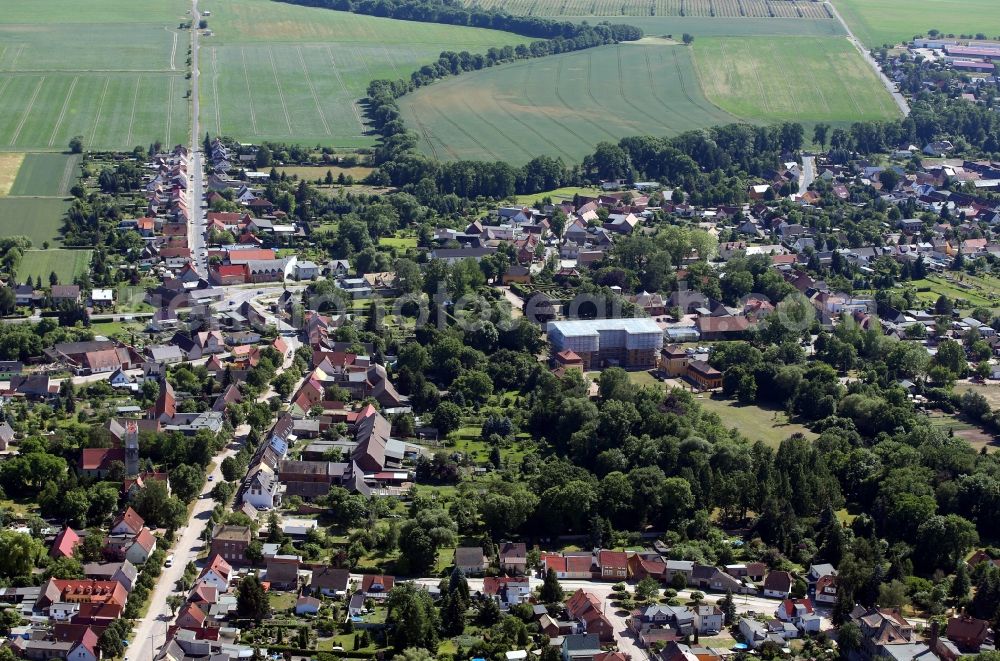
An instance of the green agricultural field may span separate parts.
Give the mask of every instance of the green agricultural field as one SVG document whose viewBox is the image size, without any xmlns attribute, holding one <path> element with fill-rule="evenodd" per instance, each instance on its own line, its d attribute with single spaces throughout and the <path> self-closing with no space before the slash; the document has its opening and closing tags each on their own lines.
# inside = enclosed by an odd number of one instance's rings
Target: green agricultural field
<svg viewBox="0 0 1000 661">
<path fill-rule="evenodd" d="M 725 36 L 841 36 L 846 34 L 839 21 L 826 19 L 738 18 L 691 16 L 652 16 L 644 17 L 622 16 L 599 17 L 587 16 L 566 16 L 559 19 L 575 22 L 602 22 L 630 24 L 641 28 L 646 35 L 655 36 L 670 35 L 678 39 L 686 32 L 696 37 Z"/>
<path fill-rule="evenodd" d="M 35 4 L 6 7 L 0 19 L 0 150 L 27 151 L 62 151 L 73 136 L 83 136 L 86 146 L 101 149 L 128 149 L 160 139 L 169 144 L 187 139 L 188 85 L 184 75 L 189 33 L 177 29 L 189 6 L 182 0 L 137 0 L 125 6 L 114 0 L 95 0 L 82 12 L 79 4 L 65 0 L 43 0 Z"/>
<path fill-rule="evenodd" d="M 642 42 L 603 47 L 509 64 L 444 80 L 399 99 L 404 121 L 418 132 L 421 150 L 440 159 L 484 159 L 523 163 L 538 155 L 561 156 L 566 162 L 577 162 L 601 140 L 615 141 L 629 135 L 645 134 L 671 136 L 689 130 L 736 121 L 735 117 L 710 104 L 703 94 L 687 47 L 665 45 L 659 40 L 647 39 Z"/>
<path fill-rule="evenodd" d="M 694 45 L 694 58 L 706 96 L 716 105 L 737 116 L 752 121 L 794 121 L 805 122 L 832 121 L 836 122 L 884 120 L 898 117 L 898 109 L 878 78 L 846 39 L 791 37 L 779 41 L 761 37 L 742 38 L 707 38 L 697 40 Z"/>
<path fill-rule="evenodd" d="M 92 254 L 92 250 L 80 250 L 51 249 L 47 250 L 30 250 L 25 252 L 17 272 L 17 282 L 24 282 L 29 278 L 41 277 L 43 284 L 48 284 L 50 273 L 55 272 L 60 282 L 65 284 L 72 283 L 75 277 L 88 273 Z"/>
<path fill-rule="evenodd" d="M 824 3 L 810 0 L 464 0 L 467 6 L 477 5 L 485 8 L 502 9 L 516 15 L 545 16 L 554 17 L 581 16 L 599 17 L 626 16 L 637 18 L 657 17 L 748 18 L 775 18 L 829 20 L 833 17 Z"/>
<path fill-rule="evenodd" d="M 78 173 L 77 169 L 81 160 L 80 156 L 61 153 L 30 153 L 25 156 L 10 192 L 9 196 L 29 196 L 66 197 Z"/>
<path fill-rule="evenodd" d="M 54 197 L 39 198 L 25 197 L 0 197 L 0 236 L 26 236 L 31 239 L 33 247 L 40 249 L 45 241 L 56 245 L 69 202 L 62 198 Z"/>
<path fill-rule="evenodd" d="M 878 47 L 884 44 L 894 45 L 910 39 L 917 35 L 925 35 L 931 28 L 946 33 L 974 35 L 983 34 L 991 39 L 1000 35 L 1000 3 L 995 0 L 833 0 L 836 8 L 858 38 L 869 47 Z"/>
<path fill-rule="evenodd" d="M 489 47 L 527 43 L 527 38 L 498 31 L 387 19 L 261 0 L 239 0 L 224 3 L 211 0 L 203 7 L 213 12 L 209 23 L 216 34 L 203 40 L 201 51 L 201 122 L 206 130 L 249 141 L 270 140 L 355 147 L 372 145 L 376 139 L 367 129 L 361 101 L 371 80 L 379 78 L 408 78 L 411 72 L 436 60 L 443 49 L 484 53 Z"/>
</svg>

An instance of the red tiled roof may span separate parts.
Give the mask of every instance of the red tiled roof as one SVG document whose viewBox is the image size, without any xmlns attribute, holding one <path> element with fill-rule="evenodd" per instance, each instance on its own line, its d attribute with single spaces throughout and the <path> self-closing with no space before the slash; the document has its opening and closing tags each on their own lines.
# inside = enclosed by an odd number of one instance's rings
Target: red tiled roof
<svg viewBox="0 0 1000 661">
<path fill-rule="evenodd" d="M 138 534 L 138 532 L 142 530 L 144 525 L 144 521 L 133 508 L 132 509 L 129 505 L 123 513 L 116 518 L 112 525 L 112 528 L 116 527 L 121 523 L 125 523 L 128 528 L 134 533 Z"/>
<path fill-rule="evenodd" d="M 57 534 L 50 551 L 50 556 L 54 558 L 67 557 L 71 557 L 76 547 L 81 541 L 79 535 L 70 527 L 66 526 Z"/>
<path fill-rule="evenodd" d="M 155 538 L 148 528 L 143 527 L 135 537 L 134 543 L 138 544 L 148 552 L 152 551 L 155 546 L 156 541 Z"/>
<path fill-rule="evenodd" d="M 111 461 L 124 461 L 125 458 L 124 449 L 120 448 L 85 448 L 82 450 L 81 463 L 81 470 L 106 470 Z"/>
<path fill-rule="evenodd" d="M 627 566 L 627 555 L 625 552 L 617 551 L 601 550 L 599 553 L 599 564 L 602 568 L 609 567 L 620 569 L 625 569 Z"/>
</svg>

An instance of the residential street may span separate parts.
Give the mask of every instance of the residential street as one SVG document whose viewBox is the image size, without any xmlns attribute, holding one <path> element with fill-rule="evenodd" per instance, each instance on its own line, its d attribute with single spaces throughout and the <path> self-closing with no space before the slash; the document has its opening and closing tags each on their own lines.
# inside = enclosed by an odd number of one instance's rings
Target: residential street
<svg viewBox="0 0 1000 661">
<path fill-rule="evenodd" d="M 137 621 L 128 651 L 127 661 L 136 661 L 153 658 L 156 652 L 164 643 L 165 632 L 172 617 L 167 606 L 167 597 L 174 592 L 176 583 L 182 576 L 187 563 L 194 560 L 205 546 L 200 537 L 216 501 L 208 495 L 216 483 L 222 480 L 221 463 L 223 459 L 236 454 L 249 429 L 244 429 L 242 437 L 238 436 L 225 451 L 216 457 L 216 464 L 211 474 L 214 479 L 206 482 L 200 497 L 193 502 L 190 516 L 185 526 L 177 532 L 172 552 L 174 556 L 172 567 L 164 568 L 151 594 L 149 609 L 145 617 Z"/>
<path fill-rule="evenodd" d="M 192 252 L 195 270 L 203 276 L 207 276 L 207 255 L 205 251 L 205 214 L 201 205 L 204 198 L 204 168 L 199 123 L 200 106 L 199 101 L 199 21 L 201 17 L 198 11 L 198 0 L 192 0 L 191 58 L 192 64 L 191 86 L 192 92 L 192 125 L 191 129 L 190 160 L 189 212 L 190 216 L 188 244 Z"/>
</svg>

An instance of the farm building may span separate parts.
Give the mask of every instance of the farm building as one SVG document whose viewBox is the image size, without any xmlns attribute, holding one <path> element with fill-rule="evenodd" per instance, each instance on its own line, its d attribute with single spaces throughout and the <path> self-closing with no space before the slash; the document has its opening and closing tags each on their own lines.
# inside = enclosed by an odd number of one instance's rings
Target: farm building
<svg viewBox="0 0 1000 661">
<path fill-rule="evenodd" d="M 663 330 L 651 319 L 634 319 L 607 319 L 560 321 L 550 322 L 547 328 L 548 337 L 555 353 L 570 349 L 580 357 L 586 370 L 603 368 L 609 366 L 619 366 L 628 369 L 650 369 L 655 367 L 658 354 L 663 345 Z"/>
</svg>

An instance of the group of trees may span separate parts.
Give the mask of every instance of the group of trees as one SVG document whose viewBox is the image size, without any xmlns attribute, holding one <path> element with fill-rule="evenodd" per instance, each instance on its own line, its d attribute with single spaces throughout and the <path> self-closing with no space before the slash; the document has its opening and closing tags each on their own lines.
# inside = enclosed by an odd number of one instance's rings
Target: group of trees
<svg viewBox="0 0 1000 661">
<path fill-rule="evenodd" d="M 557 38 L 572 39 L 585 33 L 593 26 L 566 21 L 559 21 L 542 17 L 513 15 L 505 11 L 485 9 L 477 6 L 464 6 L 441 0 L 292 0 L 297 4 L 324 7 L 336 10 L 403 20 L 459 25 L 500 30 L 535 38 L 553 39 Z M 632 26 L 619 26 L 615 28 L 625 28 L 628 34 L 639 34 L 634 39 L 640 38 L 642 31 Z"/>
</svg>

